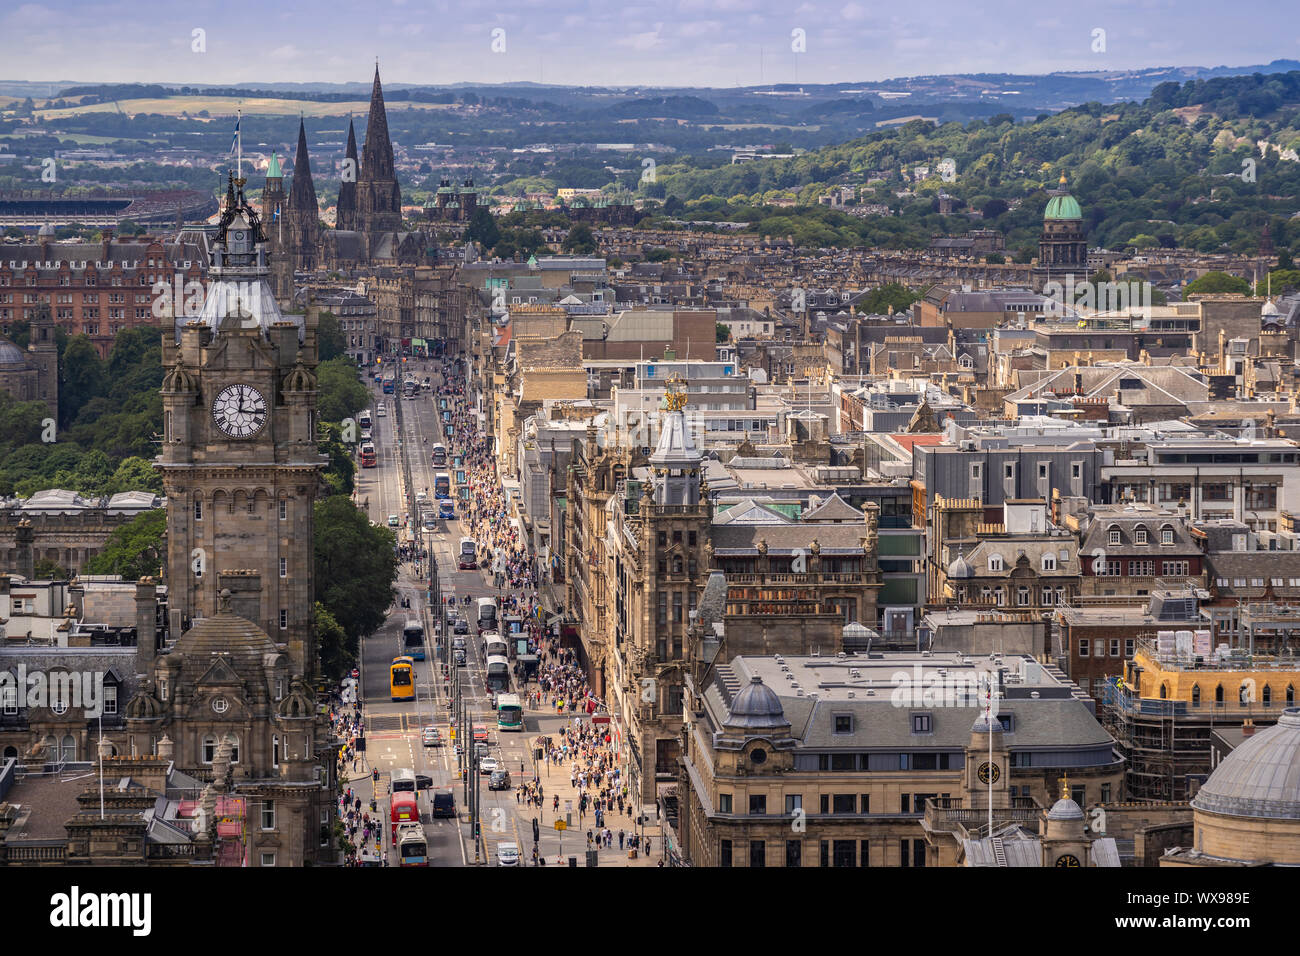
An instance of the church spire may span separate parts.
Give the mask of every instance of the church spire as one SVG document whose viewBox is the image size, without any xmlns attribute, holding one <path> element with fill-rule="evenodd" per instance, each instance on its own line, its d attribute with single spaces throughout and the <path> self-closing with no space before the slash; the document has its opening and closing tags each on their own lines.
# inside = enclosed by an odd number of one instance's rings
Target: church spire
<svg viewBox="0 0 1300 956">
<path fill-rule="evenodd" d="M 398 231 L 401 227 L 401 194 L 395 173 L 394 156 L 389 134 L 381 82 L 376 65 L 356 193 L 357 228 L 369 234 Z"/>
<path fill-rule="evenodd" d="M 300 119 L 300 127 L 297 148 L 294 161 L 293 176 L 290 197 L 290 206 L 296 210 L 310 210 L 318 216 L 318 204 L 309 160 L 304 120 Z"/>
<path fill-rule="evenodd" d="M 373 181 L 393 178 L 394 172 L 393 152 L 390 140 L 379 70 L 376 64 L 368 115 L 362 163 L 366 179 Z"/>
<path fill-rule="evenodd" d="M 350 117 L 342 180 L 338 196 L 336 228 L 340 230 L 357 230 L 356 182 L 359 170 L 359 164 L 354 125 Z"/>
</svg>

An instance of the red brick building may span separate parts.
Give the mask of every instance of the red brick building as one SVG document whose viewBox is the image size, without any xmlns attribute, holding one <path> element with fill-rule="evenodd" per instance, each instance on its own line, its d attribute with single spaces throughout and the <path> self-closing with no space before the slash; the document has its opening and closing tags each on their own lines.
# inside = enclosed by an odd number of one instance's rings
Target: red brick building
<svg viewBox="0 0 1300 956">
<path fill-rule="evenodd" d="M 102 356 L 106 358 L 118 331 L 143 325 L 158 329 L 160 321 L 154 314 L 155 283 L 164 282 L 182 289 L 192 281 L 203 282 L 205 255 L 197 244 L 150 237 L 121 241 L 108 236 L 100 242 L 55 242 L 47 226 L 35 242 L 0 243 L 0 331 L 7 331 L 14 322 L 33 318 L 38 303 L 48 303 L 55 323 L 69 335 L 87 334 Z"/>
</svg>

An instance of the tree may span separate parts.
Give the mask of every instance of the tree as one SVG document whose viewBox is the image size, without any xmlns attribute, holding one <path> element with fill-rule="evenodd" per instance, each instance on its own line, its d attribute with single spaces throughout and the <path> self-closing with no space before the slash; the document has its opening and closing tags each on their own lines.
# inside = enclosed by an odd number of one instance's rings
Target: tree
<svg viewBox="0 0 1300 956">
<path fill-rule="evenodd" d="M 340 682 L 357 660 L 359 648 L 359 640 L 349 637 L 337 620 L 325 607 L 321 602 L 317 601 L 314 606 L 315 629 L 322 672 L 329 682 L 334 683 Z"/>
<path fill-rule="evenodd" d="M 161 475 L 146 458 L 131 456 L 123 459 L 107 482 L 104 493 L 109 495 L 130 491 L 150 491 L 156 494 L 163 494 Z"/>
<path fill-rule="evenodd" d="M 317 332 L 317 338 L 319 353 L 319 357 L 322 362 L 341 356 L 345 356 L 347 343 L 337 318 L 331 312 L 325 311 L 320 314 Z"/>
<path fill-rule="evenodd" d="M 730 339 L 731 331 L 730 326 L 722 323 L 715 323 L 715 342 L 718 344 L 724 344 Z"/>
<path fill-rule="evenodd" d="M 80 334 L 71 338 L 62 360 L 63 381 L 60 388 L 60 424 L 65 425 L 71 422 L 79 410 L 96 397 L 102 394 L 105 384 L 104 364 L 97 350 L 86 335 Z"/>
<path fill-rule="evenodd" d="M 496 246 L 500 239 L 500 231 L 494 218 L 486 207 L 478 206 L 475 210 L 465 231 L 464 236 L 465 240 L 478 242 L 484 250 L 490 249 Z"/>
<path fill-rule="evenodd" d="M 995 252 L 990 252 L 985 257 L 986 262 L 990 264 L 1004 264 L 1006 260 L 1003 254 Z"/>
<path fill-rule="evenodd" d="M 1199 294 L 1210 294 L 1233 293 L 1245 295 L 1250 295 L 1250 285 L 1245 279 L 1227 274 L 1220 271 L 1211 271 L 1190 282 L 1183 290 L 1184 297 Z"/>
<path fill-rule="evenodd" d="M 579 222 L 571 228 L 563 243 L 563 249 L 567 252 L 580 255 L 587 255 L 596 251 L 597 246 L 589 224 Z"/>
<path fill-rule="evenodd" d="M 350 358 L 340 356 L 321 363 L 316 371 L 319 391 L 318 409 L 323 422 L 340 422 L 344 419 L 352 417 L 369 403 L 370 397 L 368 390 L 357 378 L 357 367 Z"/>
<path fill-rule="evenodd" d="M 383 622 L 388 608 L 396 598 L 395 582 L 397 577 L 396 537 L 390 529 L 375 525 L 345 496 L 335 495 L 315 503 L 314 565 L 316 593 L 324 606 L 333 615 L 349 638 L 358 639 L 377 630 Z"/>
<path fill-rule="evenodd" d="M 1278 269 L 1286 271 L 1292 270 L 1295 268 L 1291 254 L 1287 248 L 1278 249 Z"/>
<path fill-rule="evenodd" d="M 887 314 L 892 306 L 894 312 L 903 312 L 921 297 L 920 293 L 899 283 L 888 283 L 871 291 L 860 302 L 858 308 L 868 314 Z"/>
<path fill-rule="evenodd" d="M 154 509 L 138 515 L 128 523 L 114 530 L 107 540 L 103 549 L 86 563 L 84 570 L 86 574 L 118 574 L 128 581 L 134 581 L 145 575 L 159 576 L 166 552 L 165 537 L 167 515 L 165 509 Z"/>
<path fill-rule="evenodd" d="M 644 257 L 647 262 L 663 262 L 672 258 L 672 253 L 667 248 L 659 247 L 650 249 L 646 252 Z"/>
<path fill-rule="evenodd" d="M 44 580 L 63 581 L 70 580 L 72 576 L 69 570 L 46 558 L 41 558 L 34 563 L 34 575 L 36 579 Z"/>
<path fill-rule="evenodd" d="M 356 466 L 348 444 L 343 439 L 343 425 L 333 422 L 321 422 L 318 449 L 329 456 L 330 462 L 323 475 L 324 480 L 330 489 L 330 494 L 338 494 L 349 495 L 353 492 Z"/>
</svg>

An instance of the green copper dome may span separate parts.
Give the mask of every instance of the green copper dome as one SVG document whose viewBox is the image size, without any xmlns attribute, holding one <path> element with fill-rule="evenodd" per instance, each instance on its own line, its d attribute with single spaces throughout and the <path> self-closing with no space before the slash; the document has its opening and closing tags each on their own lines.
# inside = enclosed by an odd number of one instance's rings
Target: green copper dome
<svg viewBox="0 0 1300 956">
<path fill-rule="evenodd" d="M 1044 220 L 1082 220 L 1082 212 L 1078 202 L 1071 195 L 1053 196 L 1047 204 L 1044 216 Z"/>
<path fill-rule="evenodd" d="M 282 178 L 282 173 L 277 154 L 273 152 L 272 156 L 269 163 L 267 171 L 266 178 L 270 179 L 275 178 Z"/>
</svg>

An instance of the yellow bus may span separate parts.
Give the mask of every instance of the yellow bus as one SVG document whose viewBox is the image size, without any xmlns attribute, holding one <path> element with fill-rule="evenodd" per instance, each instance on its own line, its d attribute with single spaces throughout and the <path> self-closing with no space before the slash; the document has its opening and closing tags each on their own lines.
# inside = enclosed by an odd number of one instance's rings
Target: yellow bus
<svg viewBox="0 0 1300 956">
<path fill-rule="evenodd" d="M 415 683 L 414 660 L 410 657 L 400 656 L 393 659 L 390 668 L 390 695 L 392 701 L 400 701 L 413 700 L 415 695 Z"/>
</svg>

